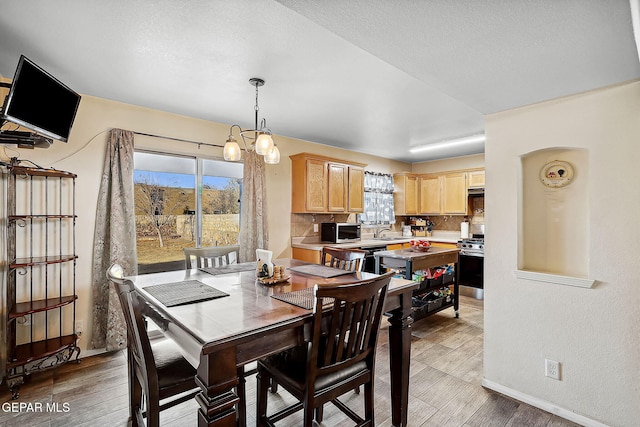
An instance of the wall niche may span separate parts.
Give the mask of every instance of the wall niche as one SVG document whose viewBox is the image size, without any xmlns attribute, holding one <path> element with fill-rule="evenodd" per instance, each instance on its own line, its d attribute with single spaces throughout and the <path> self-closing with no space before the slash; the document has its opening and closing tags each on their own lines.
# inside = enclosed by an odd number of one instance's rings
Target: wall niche
<svg viewBox="0 0 640 427">
<path fill-rule="evenodd" d="M 588 279 L 589 263 L 589 208 L 588 175 L 588 151 L 583 149 L 557 147 L 538 150 L 521 156 L 520 214 L 518 248 L 518 269 L 515 273 L 517 277 L 527 279 L 584 287 L 591 287 L 594 282 Z"/>
</svg>

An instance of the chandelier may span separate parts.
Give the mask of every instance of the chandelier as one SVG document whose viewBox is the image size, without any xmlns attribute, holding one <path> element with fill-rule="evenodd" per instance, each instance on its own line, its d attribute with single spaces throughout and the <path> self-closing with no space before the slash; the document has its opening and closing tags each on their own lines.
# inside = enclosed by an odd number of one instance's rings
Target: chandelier
<svg viewBox="0 0 640 427">
<path fill-rule="evenodd" d="M 245 151 L 255 151 L 257 154 L 264 155 L 264 161 L 268 164 L 278 164 L 280 160 L 280 153 L 272 138 L 272 132 L 266 125 L 266 119 L 263 118 L 258 128 L 258 116 L 259 112 L 258 97 L 258 88 L 264 85 L 265 81 L 259 78 L 250 78 L 249 83 L 256 88 L 255 115 L 255 125 L 254 129 L 243 129 L 238 125 L 235 124 L 230 127 L 230 131 L 223 150 L 224 161 L 237 161 L 241 160 L 241 149 L 236 139 L 233 135 L 233 129 L 237 128 L 243 142 Z"/>
</svg>

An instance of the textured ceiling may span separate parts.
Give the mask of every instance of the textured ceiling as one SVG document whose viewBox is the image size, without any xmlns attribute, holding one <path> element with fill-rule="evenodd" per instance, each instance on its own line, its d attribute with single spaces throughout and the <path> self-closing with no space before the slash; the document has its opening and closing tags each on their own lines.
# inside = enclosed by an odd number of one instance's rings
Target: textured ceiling
<svg viewBox="0 0 640 427">
<path fill-rule="evenodd" d="M 24 54 L 78 92 L 218 122 L 253 127 L 254 88 L 248 84 L 249 77 L 262 77 L 267 83 L 260 90 L 260 112 L 274 133 L 394 159 L 412 162 L 483 152 L 482 143 L 463 148 L 459 146 L 410 154 L 411 147 L 483 132 L 484 115 L 638 78 L 640 66 L 633 34 L 629 0 L 480 0 L 476 1 L 362 0 L 252 0 L 130 1 L 70 0 L 53 2 L 45 0 L 3 0 L 0 16 L 0 75 L 12 77 L 20 54 Z"/>
</svg>

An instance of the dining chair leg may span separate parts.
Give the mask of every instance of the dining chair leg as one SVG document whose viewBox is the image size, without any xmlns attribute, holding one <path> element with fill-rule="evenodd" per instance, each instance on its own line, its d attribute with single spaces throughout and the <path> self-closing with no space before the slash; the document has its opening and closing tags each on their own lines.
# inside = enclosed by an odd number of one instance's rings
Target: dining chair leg
<svg viewBox="0 0 640 427">
<path fill-rule="evenodd" d="M 319 405 L 315 410 L 315 418 L 316 422 L 321 423 L 323 419 L 323 411 L 324 405 Z"/>
<path fill-rule="evenodd" d="M 373 398 L 373 386 L 371 382 L 369 382 L 364 385 L 364 419 L 370 421 L 370 425 L 374 426 L 374 408 L 373 410 L 374 405 Z"/>
<path fill-rule="evenodd" d="M 246 427 L 246 379 L 244 373 L 244 367 L 237 368 L 237 374 L 239 381 L 237 387 L 237 393 L 239 400 L 238 405 L 237 403 L 238 422 L 239 427 Z"/>
<path fill-rule="evenodd" d="M 304 398 L 303 413 L 304 418 L 303 421 L 303 427 L 313 427 L 313 422 L 314 414 L 313 395 L 307 392 Z"/>
<path fill-rule="evenodd" d="M 128 357 L 127 366 L 128 375 L 129 393 L 129 413 L 132 427 L 138 427 L 138 415 L 137 417 L 138 410 L 141 406 L 143 397 L 142 392 L 142 388 L 135 375 L 132 359 L 132 355 L 129 349 L 127 347 L 127 359 Z"/>
<path fill-rule="evenodd" d="M 256 426 L 264 426 L 266 425 L 265 421 L 267 409 L 267 397 L 269 389 L 271 382 L 271 377 L 264 371 L 259 368 L 256 377 L 257 397 Z"/>
</svg>

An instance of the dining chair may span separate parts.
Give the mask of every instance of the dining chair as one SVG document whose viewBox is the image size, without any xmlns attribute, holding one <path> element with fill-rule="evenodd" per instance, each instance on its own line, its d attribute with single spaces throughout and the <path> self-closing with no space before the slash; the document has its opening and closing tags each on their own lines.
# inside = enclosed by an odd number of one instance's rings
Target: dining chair
<svg viewBox="0 0 640 427">
<path fill-rule="evenodd" d="M 361 272 L 364 264 L 364 259 L 367 252 L 359 249 L 341 249 L 337 248 L 323 247 L 320 263 L 324 265 L 345 270 Z"/>
<path fill-rule="evenodd" d="M 183 248 L 187 269 L 197 268 L 216 267 L 237 263 L 238 261 L 239 245 L 231 245 L 229 246 L 217 246 L 198 248 Z"/>
<path fill-rule="evenodd" d="M 144 426 L 146 417 L 146 425 L 155 427 L 160 425 L 159 418 L 160 412 L 194 398 L 201 390 L 195 383 L 196 370 L 181 354 L 177 345 L 171 339 L 150 340 L 147 333 L 146 322 L 149 317 L 165 331 L 167 326 L 167 321 L 155 308 L 145 302 L 137 293 L 132 282 L 124 278 L 123 269 L 119 264 L 112 264 L 107 271 L 107 277 L 115 286 L 126 322 L 128 343 L 127 349 L 130 419 L 133 426 Z M 246 419 L 244 380 L 242 368 L 237 371 L 240 378 L 238 393 L 240 400 L 238 404 L 239 425 L 245 425 Z"/>
<path fill-rule="evenodd" d="M 374 383 L 375 353 L 379 327 L 389 283 L 393 272 L 370 279 L 348 284 L 314 286 L 315 300 L 311 337 L 308 343 L 258 361 L 257 388 L 258 392 L 257 413 L 257 423 L 261 426 L 270 426 L 297 411 L 304 410 L 302 426 L 311 427 L 315 408 L 321 408 L 326 403 L 331 402 L 360 426 L 374 426 Z M 271 382 L 276 382 L 296 398 L 298 402 L 267 417 L 267 395 Z M 337 398 L 361 385 L 364 385 L 364 419 Z M 329 300 L 330 304 L 322 305 Z"/>
</svg>

